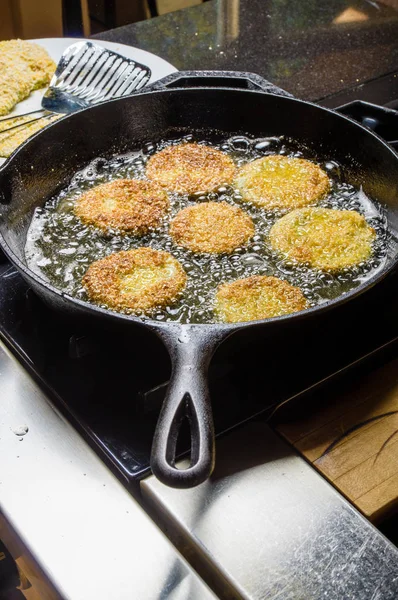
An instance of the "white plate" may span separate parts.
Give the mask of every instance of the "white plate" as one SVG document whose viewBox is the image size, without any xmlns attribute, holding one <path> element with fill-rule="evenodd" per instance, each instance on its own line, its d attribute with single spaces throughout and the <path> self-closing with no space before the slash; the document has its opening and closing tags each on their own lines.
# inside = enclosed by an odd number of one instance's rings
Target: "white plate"
<svg viewBox="0 0 398 600">
<path fill-rule="evenodd" d="M 159 57 L 151 53 L 131 46 L 94 39 L 90 40 L 86 40 L 83 38 L 44 38 L 40 39 L 28 40 L 38 44 L 45 48 L 56 64 L 67 47 L 77 42 L 84 41 L 90 41 L 138 62 L 149 67 L 151 71 L 150 84 L 174 72 L 177 70 L 171 64 Z M 13 111 L 5 116 L 16 116 L 41 108 L 41 100 L 46 88 L 42 88 L 31 93 L 27 99 L 17 104 Z"/>
</svg>

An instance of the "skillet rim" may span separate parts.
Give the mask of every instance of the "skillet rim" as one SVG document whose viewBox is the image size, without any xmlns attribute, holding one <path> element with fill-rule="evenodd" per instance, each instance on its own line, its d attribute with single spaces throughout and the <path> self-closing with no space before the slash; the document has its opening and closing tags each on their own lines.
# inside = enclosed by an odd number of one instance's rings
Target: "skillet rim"
<svg viewBox="0 0 398 600">
<path fill-rule="evenodd" d="M 393 259 L 378 272 L 357 287 L 336 298 L 298 312 L 262 320 L 232 323 L 186 323 L 157 321 L 148 317 L 142 317 L 120 313 L 73 297 L 57 288 L 42 278 L 32 270 L 17 257 L 7 243 L 0 230 L 0 245 L 7 257 L 16 268 L 47 291 L 81 309 L 110 320 L 121 320 L 125 322 L 150 327 L 155 330 L 169 330 L 173 328 L 208 329 L 227 333 L 260 325 L 264 326 L 286 321 L 290 319 L 297 321 L 304 318 L 325 312 L 330 309 L 344 304 L 365 292 L 381 281 L 396 269 L 398 265 L 398 255 Z M 398 161 L 398 152 L 386 142 L 383 138 L 354 119 L 333 109 L 319 105 L 314 102 L 303 100 L 290 96 L 284 96 L 259 90 L 241 89 L 230 87 L 215 87 L 202 86 L 189 88 L 169 88 L 148 90 L 125 97 L 112 99 L 94 106 L 64 116 L 48 125 L 23 142 L 6 160 L 0 167 L 0 177 L 7 169 L 11 161 L 20 153 L 35 139 L 67 119 L 72 119 L 79 116 L 87 111 L 101 110 L 111 104 L 129 101 L 134 97 L 149 96 L 155 94 L 178 94 L 195 91 L 201 92 L 210 91 L 221 92 L 221 91 L 274 97 L 279 100 L 306 105 L 348 122 L 360 129 L 367 135 L 374 138 L 376 142 L 380 144 Z"/>
</svg>

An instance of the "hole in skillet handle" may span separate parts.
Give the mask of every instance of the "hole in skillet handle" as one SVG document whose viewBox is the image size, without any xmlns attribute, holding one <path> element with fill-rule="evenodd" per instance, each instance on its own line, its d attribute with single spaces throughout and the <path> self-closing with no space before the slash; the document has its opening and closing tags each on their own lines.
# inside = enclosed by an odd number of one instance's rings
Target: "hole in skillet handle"
<svg viewBox="0 0 398 600">
<path fill-rule="evenodd" d="M 210 361 L 217 347 L 232 331 L 216 325 L 211 326 L 179 325 L 168 323 L 151 326 L 167 346 L 172 362 L 172 372 L 170 382 L 158 421 L 153 441 L 151 455 L 151 467 L 154 475 L 163 483 L 171 487 L 183 489 L 194 487 L 206 481 L 213 471 L 215 462 L 215 437 L 210 396 L 207 378 Z M 190 465 L 185 469 L 176 467 L 176 449 L 181 426 L 185 419 L 189 422 L 191 438 Z"/>
<path fill-rule="evenodd" d="M 201 88 L 205 87 L 212 88 L 226 88 L 252 90 L 262 91 L 268 93 L 285 96 L 292 97 L 292 95 L 284 90 L 276 86 L 255 73 L 235 71 L 223 71 L 182 71 L 173 73 L 147 87 L 143 91 L 168 89 L 178 89 Z"/>
</svg>

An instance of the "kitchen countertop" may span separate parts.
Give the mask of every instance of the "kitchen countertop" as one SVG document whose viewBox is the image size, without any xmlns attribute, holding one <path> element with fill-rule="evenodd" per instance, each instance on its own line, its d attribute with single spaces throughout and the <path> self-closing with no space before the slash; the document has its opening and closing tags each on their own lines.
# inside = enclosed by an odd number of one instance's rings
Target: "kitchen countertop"
<svg viewBox="0 0 398 600">
<path fill-rule="evenodd" d="M 0 482 L 0 537 L 22 569 L 41 600 L 155 600 L 215 600 L 215 596 L 153 523 L 140 506 L 72 426 L 58 411 L 9 350 L 0 341 L 0 452 L 2 456 Z M 12 598 L 2 594 L 4 579 L 0 583 L 0 597 Z"/>
<path fill-rule="evenodd" d="M 167 487 L 151 476 L 141 482 L 144 498 L 152 509 L 154 517 L 167 532 L 175 544 L 189 554 L 191 563 L 198 571 L 213 570 L 214 592 L 224 600 L 392 600 L 398 598 L 398 550 L 352 507 L 264 423 L 252 421 L 218 440 L 215 471 L 209 480 L 191 490 L 178 490 Z"/>
<path fill-rule="evenodd" d="M 157 18 L 132 24 L 99 34 L 98 38 L 133 45 L 152 52 L 171 62 L 178 69 L 213 69 L 240 70 L 256 72 L 302 99 L 318 100 L 394 71 L 398 70 L 398 0 L 331 0 L 327 1 L 311 0 L 212 0 L 201 5 L 167 14 Z"/>
<path fill-rule="evenodd" d="M 322 391 L 308 395 L 298 403 L 292 402 L 280 413 L 276 412 L 272 424 L 288 441 L 369 519 L 378 523 L 398 511 L 398 444 L 397 431 L 398 399 L 398 380 L 397 375 L 398 361 L 396 357 L 397 339 L 390 347 L 390 357 L 395 356 L 392 360 L 380 359 L 381 365 L 369 367 L 365 361 L 362 368 L 332 382 Z"/>
</svg>

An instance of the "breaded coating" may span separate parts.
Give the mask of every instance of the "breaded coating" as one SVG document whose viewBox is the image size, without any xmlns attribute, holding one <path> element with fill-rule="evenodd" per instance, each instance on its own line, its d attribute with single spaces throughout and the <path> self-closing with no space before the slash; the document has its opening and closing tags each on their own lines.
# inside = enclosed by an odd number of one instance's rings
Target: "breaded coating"
<svg viewBox="0 0 398 600">
<path fill-rule="evenodd" d="M 299 208 L 316 203 L 320 199 L 329 191 L 330 184 L 327 174 L 317 165 L 307 160 L 279 155 L 270 155 L 246 164 L 239 170 L 235 183 L 244 200 L 252 203 L 257 206 L 270 210 Z"/>
<path fill-rule="evenodd" d="M 148 247 L 141 248 L 115 253 L 93 263 L 87 271 L 82 281 L 90 300 L 118 311 L 133 313 L 145 313 L 150 314 L 154 309 L 167 306 L 174 302 L 185 287 L 187 276 L 179 262 L 168 252 L 156 250 Z"/>
<path fill-rule="evenodd" d="M 148 177 L 170 191 L 174 191 L 182 194 L 200 192 L 211 192 L 221 185 L 231 183 L 237 169 L 232 159 L 222 152 L 212 147 L 191 143 L 183 143 L 174 146 L 170 146 L 152 156 L 148 161 L 146 172 Z"/>
<path fill-rule="evenodd" d="M 57 115 L 47 118 L 41 118 L 28 125 L 19 127 L 3 133 L 3 129 L 21 124 L 32 119 L 32 114 L 24 117 L 17 117 L 8 121 L 7 124 L 0 121 L 0 157 L 7 158 L 24 142 L 35 133 L 62 117 L 64 115 Z"/>
<path fill-rule="evenodd" d="M 278 278 L 265 276 L 252 276 L 247 278 L 238 280 L 219 286 L 216 296 L 214 308 L 216 313 L 222 321 L 232 323 L 266 319 L 301 311 L 308 307 L 308 303 L 301 290 Z"/>
<path fill-rule="evenodd" d="M 116 229 L 122 232 L 143 235 L 151 229 L 159 227 L 169 208 L 169 202 L 167 194 L 157 183 L 142 180 L 126 179 L 118 179 L 92 188 L 78 198 L 75 205 L 75 214 L 83 221 L 89 224 L 94 225 L 103 230 Z"/>
<path fill-rule="evenodd" d="M 45 49 L 38 44 L 22 40 L 16 39 L 17 40 L 0 41 L 0 115 L 6 115 L 19 102 L 28 97 L 31 92 L 48 84 L 57 67 L 54 62 L 50 57 Z"/>
<path fill-rule="evenodd" d="M 254 224 L 250 216 L 238 207 L 234 207 L 225 202 L 209 202 L 187 207 L 180 211 L 172 221 L 170 225 L 170 234 L 177 245 L 199 253 L 211 253 L 216 254 L 229 253 L 248 242 L 255 232 Z"/>
<path fill-rule="evenodd" d="M 356 265 L 368 259 L 372 253 L 372 244 L 376 235 L 374 229 L 368 225 L 364 217 L 355 211 L 326 209 L 327 208 L 305 208 L 292 211 L 277 221 L 270 230 L 270 240 L 273 248 L 287 258 L 326 271 L 336 271 Z"/>
</svg>

